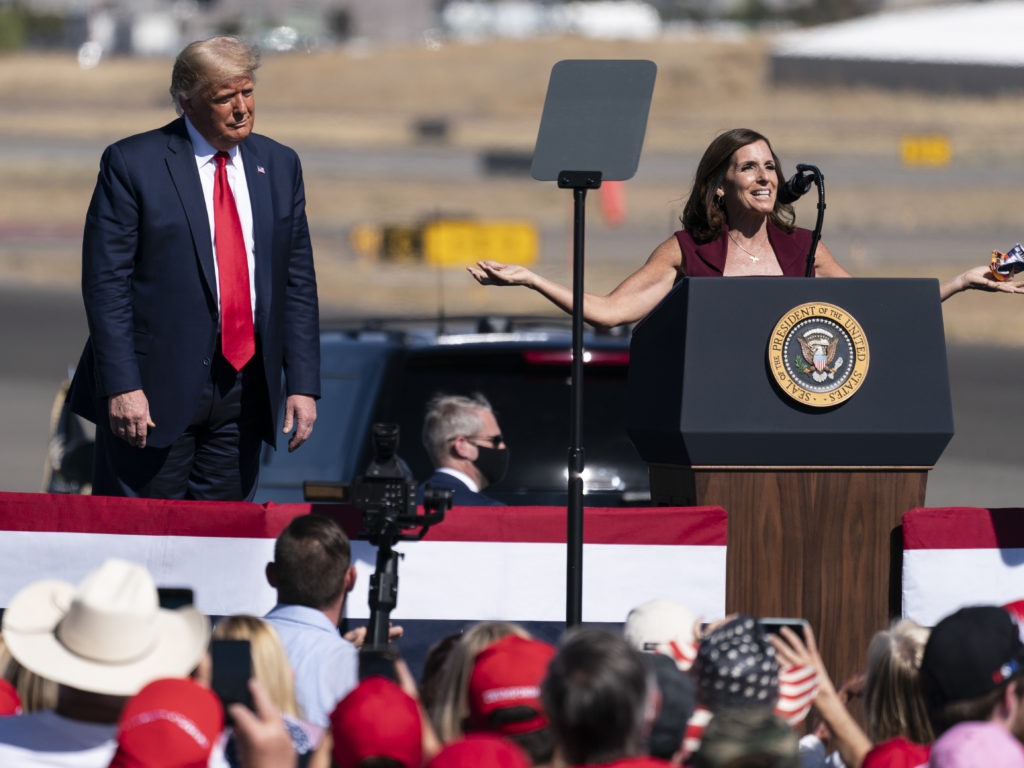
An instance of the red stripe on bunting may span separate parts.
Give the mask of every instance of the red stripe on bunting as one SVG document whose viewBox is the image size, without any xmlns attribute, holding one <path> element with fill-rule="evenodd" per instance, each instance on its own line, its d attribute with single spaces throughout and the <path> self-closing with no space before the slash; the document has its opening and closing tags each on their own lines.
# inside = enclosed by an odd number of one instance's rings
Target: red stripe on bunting
<svg viewBox="0 0 1024 768">
<path fill-rule="evenodd" d="M 277 536 L 267 528 L 268 517 L 260 505 L 238 502 L 211 502 L 138 499 L 62 494 L 0 493 L 0 529 L 11 531 L 88 533 L 167 536 L 174 535 L 209 537 L 230 536 L 252 538 Z"/>
<path fill-rule="evenodd" d="M 315 510 L 337 518 L 352 538 L 358 536 L 363 527 L 361 512 L 347 505 L 330 505 L 181 501 L 47 494 L 0 493 L 0 530 L 135 535 L 256 538 L 275 538 L 293 517 Z M 720 507 L 650 508 L 587 508 L 584 513 L 584 542 L 590 544 L 727 546 L 727 515 Z M 433 541 L 564 543 L 566 539 L 565 509 L 558 507 L 459 507 L 448 511 L 445 520 L 428 531 L 426 539 Z"/>
<path fill-rule="evenodd" d="M 644 508 L 587 508 L 584 514 L 583 531 L 585 544 L 727 546 L 727 514 L 721 507 L 648 507 Z M 561 507 L 458 507 L 449 511 L 443 524 L 432 528 L 425 538 L 432 541 L 509 541 L 539 543 L 566 543 L 566 509 Z"/>
<path fill-rule="evenodd" d="M 993 509 L 966 507 L 948 507 L 944 508 L 914 508 L 905 513 L 902 519 L 903 529 L 903 545 L 905 550 L 926 549 L 1003 549 L 1024 547 L 1024 509 L 1010 508 Z"/>
</svg>

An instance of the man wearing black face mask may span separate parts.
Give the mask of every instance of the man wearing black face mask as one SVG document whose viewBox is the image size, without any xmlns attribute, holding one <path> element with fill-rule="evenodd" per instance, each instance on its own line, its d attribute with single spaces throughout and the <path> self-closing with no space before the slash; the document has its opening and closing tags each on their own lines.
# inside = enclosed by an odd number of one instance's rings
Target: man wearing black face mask
<svg viewBox="0 0 1024 768">
<path fill-rule="evenodd" d="M 417 498 L 421 503 L 425 487 L 454 490 L 453 506 L 491 506 L 504 504 L 481 493 L 484 488 L 501 481 L 507 471 L 509 454 L 492 407 L 483 395 L 478 393 L 471 396 L 445 395 L 436 397 L 428 403 L 423 430 L 423 443 L 435 468 L 434 474 L 419 486 Z"/>
</svg>

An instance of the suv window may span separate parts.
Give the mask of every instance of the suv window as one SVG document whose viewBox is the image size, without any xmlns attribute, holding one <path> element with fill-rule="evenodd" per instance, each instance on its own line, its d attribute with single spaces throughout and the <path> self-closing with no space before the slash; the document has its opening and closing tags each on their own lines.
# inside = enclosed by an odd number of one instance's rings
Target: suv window
<svg viewBox="0 0 1024 768">
<path fill-rule="evenodd" d="M 510 449 L 510 465 L 506 479 L 486 491 L 489 496 L 514 504 L 566 504 L 571 378 L 568 350 L 519 347 L 505 350 L 453 349 L 414 350 L 408 355 L 399 388 L 378 410 L 377 420 L 398 423 L 401 431 L 399 454 L 407 461 L 417 481 L 428 477 L 433 469 L 420 439 L 425 405 L 433 395 L 483 393 L 495 409 L 500 427 Z M 582 439 L 585 462 L 585 488 L 590 506 L 644 503 L 649 499 L 647 469 L 628 437 L 625 425 L 628 354 L 624 350 L 592 351 L 584 373 L 584 421 Z"/>
</svg>

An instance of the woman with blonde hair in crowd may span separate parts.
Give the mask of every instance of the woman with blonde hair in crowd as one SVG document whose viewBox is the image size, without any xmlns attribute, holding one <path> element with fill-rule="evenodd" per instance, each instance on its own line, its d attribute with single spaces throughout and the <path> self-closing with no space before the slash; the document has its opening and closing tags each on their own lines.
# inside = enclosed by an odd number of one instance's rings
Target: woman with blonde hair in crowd
<svg viewBox="0 0 1024 768">
<path fill-rule="evenodd" d="M 868 767 L 888 760 L 887 756 L 895 752 L 926 760 L 934 736 L 921 693 L 919 669 L 930 630 L 909 619 L 896 621 L 889 629 L 875 633 L 868 647 L 864 706 L 868 737 L 875 746 L 865 756 L 864 765 Z"/>
<path fill-rule="evenodd" d="M 527 639 L 532 636 L 522 627 L 512 622 L 502 621 L 485 621 L 472 625 L 453 646 L 440 675 L 436 699 L 429 714 L 441 743 L 447 744 L 465 736 L 463 725 L 469 715 L 468 688 L 475 658 L 482 650 L 501 638 L 514 634 Z"/>
<path fill-rule="evenodd" d="M 322 739 L 316 739 L 310 728 L 303 723 L 303 714 L 296 700 L 294 684 L 294 675 L 283 645 L 277 633 L 269 623 L 257 617 L 249 615 L 236 615 L 226 617 L 217 622 L 212 632 L 212 640 L 249 640 L 253 676 L 264 688 L 274 704 L 284 716 L 288 730 L 299 758 L 299 766 L 313 768 L 330 766 L 330 744 Z M 227 753 L 230 762 L 235 765 L 230 748 Z"/>
</svg>

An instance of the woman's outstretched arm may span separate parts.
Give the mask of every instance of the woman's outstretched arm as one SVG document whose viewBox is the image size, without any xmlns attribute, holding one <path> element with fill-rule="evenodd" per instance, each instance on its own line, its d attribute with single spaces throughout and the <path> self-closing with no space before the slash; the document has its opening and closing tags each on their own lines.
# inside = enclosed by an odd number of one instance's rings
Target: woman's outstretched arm
<svg viewBox="0 0 1024 768">
<path fill-rule="evenodd" d="M 1020 283 L 1008 281 L 998 281 L 993 278 L 988 266 L 980 266 L 972 268 L 949 280 L 940 284 L 940 299 L 943 301 L 961 292 L 973 289 L 993 292 L 1024 293 L 1024 283 Z"/>
<path fill-rule="evenodd" d="M 646 316 L 669 291 L 681 274 L 680 269 L 682 254 L 675 236 L 658 245 L 642 266 L 606 295 L 584 294 L 583 315 L 585 321 L 595 326 L 606 327 L 635 322 Z M 492 261 L 482 261 L 467 270 L 482 285 L 514 286 L 518 285 L 532 288 L 568 314 L 573 311 L 573 293 L 571 288 L 548 279 L 523 266 Z"/>
</svg>

